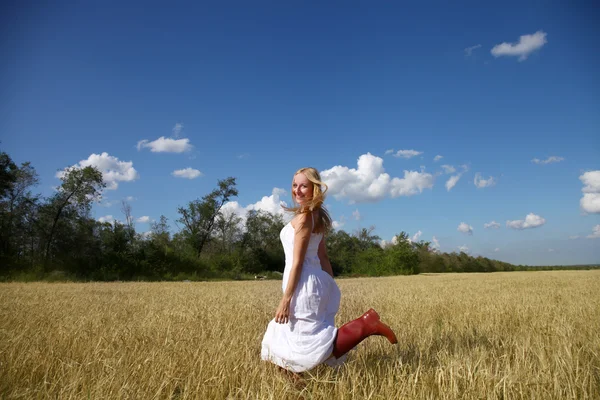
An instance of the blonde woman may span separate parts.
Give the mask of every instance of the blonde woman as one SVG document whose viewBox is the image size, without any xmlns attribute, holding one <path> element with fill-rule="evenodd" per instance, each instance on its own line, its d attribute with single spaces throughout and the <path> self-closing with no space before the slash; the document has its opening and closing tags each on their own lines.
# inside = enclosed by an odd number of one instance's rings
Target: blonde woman
<svg viewBox="0 0 600 400">
<path fill-rule="evenodd" d="M 296 206 L 285 210 L 294 212 L 294 218 L 281 230 L 280 237 L 285 251 L 285 266 L 282 285 L 283 295 L 276 310 L 274 319 L 270 321 L 262 342 L 261 357 L 296 375 L 325 362 L 330 365 L 335 365 L 344 361 L 344 355 L 367 337 L 373 335 L 383 335 L 393 344 L 397 343 L 396 336 L 391 329 L 380 321 L 377 313 L 372 308 L 357 319 L 347 323 L 337 330 L 334 325 L 334 320 L 340 304 L 340 291 L 333 277 L 333 272 L 326 250 L 325 233 L 330 229 L 332 222 L 328 212 L 323 206 L 327 186 L 323 183 L 317 170 L 313 168 L 303 168 L 295 172 L 292 183 L 292 199 Z"/>
</svg>

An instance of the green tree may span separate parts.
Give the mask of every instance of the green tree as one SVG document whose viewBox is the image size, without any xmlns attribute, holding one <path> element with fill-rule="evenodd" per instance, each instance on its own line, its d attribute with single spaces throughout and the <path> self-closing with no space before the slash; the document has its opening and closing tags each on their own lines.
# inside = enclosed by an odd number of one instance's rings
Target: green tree
<svg viewBox="0 0 600 400">
<path fill-rule="evenodd" d="M 183 232 L 186 238 L 195 250 L 199 258 L 204 247 L 211 238 L 216 220 L 220 212 L 223 205 L 233 197 L 238 195 L 235 178 L 230 177 L 226 179 L 218 181 L 218 188 L 214 190 L 209 194 L 204 196 L 201 200 L 196 200 L 189 203 L 187 207 L 178 207 L 178 213 L 182 216 L 177 220 L 184 225 Z"/>
<path fill-rule="evenodd" d="M 249 272 L 258 272 L 262 270 L 268 270 L 273 271 L 283 269 L 285 262 L 285 255 L 279 237 L 281 231 L 285 225 L 281 216 L 268 212 L 260 210 L 252 210 L 247 213 L 246 230 L 243 236 L 242 249 L 250 255 L 251 259 L 246 261 L 245 269 Z"/>
<path fill-rule="evenodd" d="M 38 175 L 28 161 L 17 167 L 6 153 L 0 153 L 0 259 L 5 268 L 14 263 L 21 264 L 27 258 L 31 260 L 33 255 L 31 247 L 35 242 L 33 237 L 36 223 L 39 195 L 33 195 L 30 189 L 38 184 Z"/>
<path fill-rule="evenodd" d="M 231 254 L 236 244 L 241 240 L 242 234 L 242 230 L 240 226 L 242 219 L 231 210 L 222 211 L 222 209 L 219 213 L 215 222 L 214 236 L 220 243 L 219 249 L 221 253 Z"/>
<path fill-rule="evenodd" d="M 48 230 L 44 255 L 44 266 L 47 268 L 48 263 L 56 229 L 65 209 L 70 208 L 77 213 L 81 215 L 88 215 L 93 202 L 101 198 L 102 192 L 106 185 L 103 181 L 102 173 L 96 168 L 92 166 L 88 166 L 83 168 L 72 167 L 61 173 L 60 178 L 62 182 L 55 195 L 51 197 L 48 203 L 47 211 L 51 217 L 50 226 Z"/>
</svg>

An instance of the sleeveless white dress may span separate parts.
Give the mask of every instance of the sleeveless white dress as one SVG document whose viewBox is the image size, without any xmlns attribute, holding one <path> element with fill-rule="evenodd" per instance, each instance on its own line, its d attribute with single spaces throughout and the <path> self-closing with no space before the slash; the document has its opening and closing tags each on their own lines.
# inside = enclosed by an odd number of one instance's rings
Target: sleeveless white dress
<svg viewBox="0 0 600 400">
<path fill-rule="evenodd" d="M 341 296 L 340 291 L 334 279 L 322 269 L 317 252 L 319 244 L 324 235 L 312 233 L 302 268 L 301 275 L 290 304 L 290 318 L 287 324 L 276 323 L 274 319 L 270 321 L 262 342 L 261 358 L 272 362 L 281 367 L 294 372 L 300 372 L 308 370 L 324 362 L 330 365 L 337 365 L 345 361 L 345 356 L 338 360 L 331 356 L 337 331 L 334 325 L 335 316 L 339 308 Z M 290 221 L 281 231 L 280 238 L 284 248 L 286 262 L 283 276 L 282 289 L 285 292 L 293 261 L 294 235 L 294 229 Z"/>
</svg>

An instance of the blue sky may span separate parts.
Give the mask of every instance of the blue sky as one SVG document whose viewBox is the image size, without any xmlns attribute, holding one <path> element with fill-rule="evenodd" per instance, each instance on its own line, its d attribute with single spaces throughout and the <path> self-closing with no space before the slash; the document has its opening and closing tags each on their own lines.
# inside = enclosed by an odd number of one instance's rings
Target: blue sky
<svg viewBox="0 0 600 400">
<path fill-rule="evenodd" d="M 93 4 L 47 3 L 1 6 L 0 43 L 3 59 L 0 69 L 0 146 L 18 162 L 31 161 L 41 176 L 39 191 L 48 196 L 59 182 L 56 172 L 68 166 L 93 164 L 103 169 L 108 186 L 102 204 L 94 207 L 95 218 L 123 219 L 119 202 L 128 197 L 140 232 L 149 230 L 149 222 L 164 214 L 173 222 L 178 218 L 176 209 L 214 189 L 218 179 L 236 176 L 240 195 L 227 209 L 242 214 L 251 207 L 277 211 L 280 200 L 290 204 L 289 188 L 293 172 L 304 165 L 319 168 L 331 189 L 327 203 L 337 225 L 348 232 L 372 226 L 384 241 L 404 230 L 417 239 L 437 242 L 441 251 L 464 251 L 518 264 L 600 263 L 600 55 L 597 49 L 599 33 L 591 3 L 505 2 L 501 4 L 427 2 L 409 6 L 387 2 L 301 2 L 233 2 L 208 5 L 179 3 L 164 5 L 130 2 L 126 5 L 111 1 Z"/>
</svg>

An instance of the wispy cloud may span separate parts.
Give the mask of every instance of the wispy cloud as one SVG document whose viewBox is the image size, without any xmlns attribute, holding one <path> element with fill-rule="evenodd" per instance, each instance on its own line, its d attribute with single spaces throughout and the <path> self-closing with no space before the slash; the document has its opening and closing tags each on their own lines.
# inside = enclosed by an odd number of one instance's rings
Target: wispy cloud
<svg viewBox="0 0 600 400">
<path fill-rule="evenodd" d="M 398 150 L 394 155 L 395 157 L 406 158 L 404 159 L 409 159 L 424 153 L 419 151 L 414 150 L 410 149 L 412 150 Z"/>
<path fill-rule="evenodd" d="M 189 167 L 187 168 L 173 171 L 172 174 L 175 177 L 181 178 L 194 179 L 199 177 L 203 175 L 201 171 Z"/>
<path fill-rule="evenodd" d="M 458 182 L 463 174 L 468 171 L 468 166 L 466 165 L 462 165 L 463 171 L 457 174 L 450 177 L 445 184 L 447 191 L 450 191 Z M 453 169 L 454 167 L 449 166 Z"/>
<path fill-rule="evenodd" d="M 98 222 L 103 223 L 107 223 L 114 224 L 116 220 L 115 219 L 112 215 L 107 215 L 99 218 L 98 217 Z"/>
<path fill-rule="evenodd" d="M 546 220 L 542 217 L 533 213 L 529 213 L 524 220 L 507 220 L 506 225 L 507 227 L 518 230 L 528 229 L 540 227 L 546 223 Z"/>
<path fill-rule="evenodd" d="M 518 43 L 510 43 L 504 42 L 495 46 L 491 49 L 491 53 L 494 57 L 507 56 L 517 56 L 519 61 L 524 61 L 532 52 L 541 48 L 547 43 L 546 33 L 542 31 L 535 32 L 537 33 L 520 36 Z"/>
<path fill-rule="evenodd" d="M 593 233 L 587 236 L 587 238 L 592 239 L 596 238 L 600 238 L 600 223 L 599 225 L 595 225 L 593 228 Z"/>
<path fill-rule="evenodd" d="M 444 171 L 444 173 L 449 174 L 456 172 L 456 168 L 454 166 L 448 165 L 441 165 L 441 167 Z"/>
<path fill-rule="evenodd" d="M 173 128 L 172 130 L 172 134 L 174 138 L 179 138 L 180 134 L 184 127 L 182 123 L 176 123 Z"/>
<path fill-rule="evenodd" d="M 496 181 L 495 178 L 491 177 L 491 176 L 487 179 L 483 179 L 480 173 L 479 172 L 475 174 L 474 183 L 477 188 L 482 188 L 489 187 L 495 185 Z"/>
<path fill-rule="evenodd" d="M 150 222 L 150 217 L 148 216 L 142 216 L 140 217 L 135 221 L 141 223 L 146 223 Z"/>
<path fill-rule="evenodd" d="M 469 248 L 465 245 L 461 245 L 463 246 L 459 246 L 458 248 L 460 252 L 469 253 Z"/>
<path fill-rule="evenodd" d="M 409 240 L 412 243 L 418 242 L 418 241 L 422 234 L 422 233 L 420 230 L 414 234 Z"/>
<path fill-rule="evenodd" d="M 551 156 L 544 160 L 541 160 L 537 158 L 531 159 L 532 163 L 544 165 L 552 163 L 556 163 L 564 160 L 564 158 L 563 157 L 555 156 Z"/>
<path fill-rule="evenodd" d="M 457 175 L 451 176 L 446 183 L 445 186 L 448 192 L 449 191 L 457 184 L 461 177 L 461 174 L 459 174 Z"/>
<path fill-rule="evenodd" d="M 464 49 L 465 55 L 465 56 L 469 57 L 472 55 L 473 51 L 482 47 L 482 45 L 480 44 L 476 44 L 478 45 L 471 46 Z"/>
<path fill-rule="evenodd" d="M 345 224 L 346 220 L 346 218 L 343 214 L 338 221 L 334 221 L 333 220 L 332 225 L 334 229 L 338 229 L 342 228 Z"/>
<path fill-rule="evenodd" d="M 181 153 L 191 151 L 194 147 L 190 144 L 190 140 L 186 138 L 179 139 L 167 138 L 163 136 L 153 141 L 149 141 L 145 139 L 138 142 L 137 145 L 138 152 L 144 148 L 149 148 L 151 152 Z"/>
<path fill-rule="evenodd" d="M 492 221 L 488 223 L 484 223 L 484 228 L 489 229 L 499 229 L 501 225 L 495 221 Z"/>
<path fill-rule="evenodd" d="M 433 162 L 437 162 L 439 161 L 444 157 L 440 155 L 436 155 L 433 160 L 435 161 Z"/>
<path fill-rule="evenodd" d="M 432 247 L 438 250 L 440 249 L 440 245 L 439 240 L 435 237 L 437 236 L 433 236 L 432 239 L 433 245 Z"/>
</svg>

